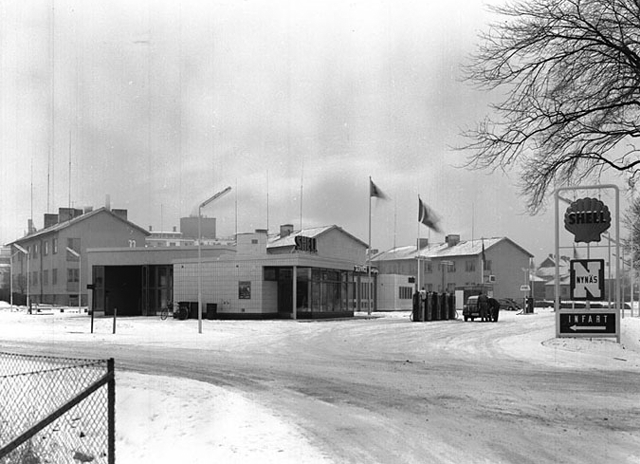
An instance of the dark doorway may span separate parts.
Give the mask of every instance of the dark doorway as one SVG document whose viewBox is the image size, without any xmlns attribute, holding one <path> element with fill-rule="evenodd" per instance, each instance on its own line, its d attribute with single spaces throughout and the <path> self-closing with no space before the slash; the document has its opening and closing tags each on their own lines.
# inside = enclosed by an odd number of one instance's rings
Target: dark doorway
<svg viewBox="0 0 640 464">
<path fill-rule="evenodd" d="M 105 315 L 112 315 L 116 307 L 118 316 L 136 316 L 142 314 L 141 296 L 142 280 L 140 266 L 105 266 L 105 273 L 104 283 L 105 295 Z"/>
</svg>

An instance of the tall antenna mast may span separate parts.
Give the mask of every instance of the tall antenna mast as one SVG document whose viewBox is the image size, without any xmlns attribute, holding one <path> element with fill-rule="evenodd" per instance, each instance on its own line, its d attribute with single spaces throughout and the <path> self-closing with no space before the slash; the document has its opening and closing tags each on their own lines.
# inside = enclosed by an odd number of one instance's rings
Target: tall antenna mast
<svg viewBox="0 0 640 464">
<path fill-rule="evenodd" d="M 71 208 L 71 186 L 72 182 L 71 177 L 72 170 L 71 153 L 71 129 L 69 132 L 69 140 L 68 161 L 68 207 Z"/>
<path fill-rule="evenodd" d="M 303 190 L 304 168 L 304 156 L 303 154 L 302 159 L 301 175 L 300 188 L 300 230 L 304 229 L 303 228 Z"/>
</svg>

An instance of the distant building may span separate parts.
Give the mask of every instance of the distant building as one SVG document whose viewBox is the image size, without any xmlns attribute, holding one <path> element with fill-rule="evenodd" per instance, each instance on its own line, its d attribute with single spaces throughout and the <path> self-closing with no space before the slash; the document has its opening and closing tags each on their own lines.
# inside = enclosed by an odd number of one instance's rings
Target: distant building
<svg viewBox="0 0 640 464">
<path fill-rule="evenodd" d="M 200 236 L 204 239 L 216 239 L 216 218 L 203 217 L 200 219 L 197 217 L 184 217 L 180 219 L 180 228 L 183 238 L 197 240 Z M 199 229 L 200 228 L 201 233 L 199 236 Z"/>
<path fill-rule="evenodd" d="M 105 247 L 144 247 L 147 231 L 128 221 L 126 209 L 111 209 L 107 206 L 95 210 L 88 208 L 84 210 L 72 208 L 60 208 L 58 214 L 45 214 L 44 221 L 45 228 L 35 231 L 30 220 L 29 234 L 7 245 L 12 249 L 13 283 L 14 292 L 29 296 L 30 302 L 35 303 L 62 305 L 87 305 L 86 285 L 90 274 L 87 263 L 86 251 L 90 248 Z"/>
<path fill-rule="evenodd" d="M 429 244 L 427 239 L 421 239 L 419 246 L 403 246 L 373 255 L 372 262 L 377 268 L 380 276 L 391 274 L 415 277 L 415 285 L 428 291 L 441 292 L 452 292 L 462 290 L 469 294 L 477 293 L 482 290 L 500 298 L 523 298 L 521 287 L 530 284 L 528 280 L 530 261 L 533 255 L 507 237 L 498 237 L 468 240 L 461 240 L 459 235 L 449 234 L 445 239 L 445 243 Z M 401 292 L 400 288 L 395 288 L 391 291 Z"/>
</svg>

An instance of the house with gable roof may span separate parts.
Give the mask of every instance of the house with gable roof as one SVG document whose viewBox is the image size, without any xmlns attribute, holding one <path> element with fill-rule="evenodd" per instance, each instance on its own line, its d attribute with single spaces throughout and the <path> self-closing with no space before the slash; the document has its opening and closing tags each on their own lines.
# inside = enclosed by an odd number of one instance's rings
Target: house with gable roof
<svg viewBox="0 0 640 464">
<path fill-rule="evenodd" d="M 88 302 L 86 286 L 89 282 L 90 271 L 87 261 L 87 249 L 91 248 L 132 247 L 144 247 L 148 232 L 127 219 L 127 209 L 112 209 L 107 205 L 97 209 L 59 208 L 58 214 L 44 214 L 44 228 L 36 231 L 30 220 L 28 234 L 6 245 L 11 248 L 12 259 L 13 288 L 15 293 L 26 295 L 30 303 L 66 306 L 84 306 Z"/>
<path fill-rule="evenodd" d="M 461 240 L 459 235 L 446 235 L 444 243 L 429 243 L 427 239 L 420 239 L 418 246 L 405 246 L 378 253 L 372 259 L 372 263 L 378 268 L 380 279 L 387 275 L 415 276 L 415 287 L 436 292 L 452 292 L 462 289 L 467 294 L 474 294 L 482 290 L 499 298 L 523 298 L 522 285 L 529 285 L 529 271 L 532 254 L 507 237 L 495 237 L 466 240 Z"/>
</svg>

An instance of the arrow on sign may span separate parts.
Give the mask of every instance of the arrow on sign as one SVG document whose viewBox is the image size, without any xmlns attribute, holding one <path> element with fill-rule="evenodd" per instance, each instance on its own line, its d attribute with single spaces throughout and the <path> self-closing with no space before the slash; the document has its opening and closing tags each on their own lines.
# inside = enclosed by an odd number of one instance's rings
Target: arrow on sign
<svg viewBox="0 0 640 464">
<path fill-rule="evenodd" d="M 593 299 L 597 299 L 601 298 L 600 281 L 599 283 L 600 271 L 600 267 L 599 262 L 594 261 L 585 263 L 583 262 L 578 262 L 575 268 L 575 283 L 574 298 Z"/>
<path fill-rule="evenodd" d="M 580 326 L 574 325 L 569 327 L 570 329 L 574 331 L 580 330 L 595 331 L 600 330 L 604 330 L 607 328 L 604 326 Z"/>
</svg>

